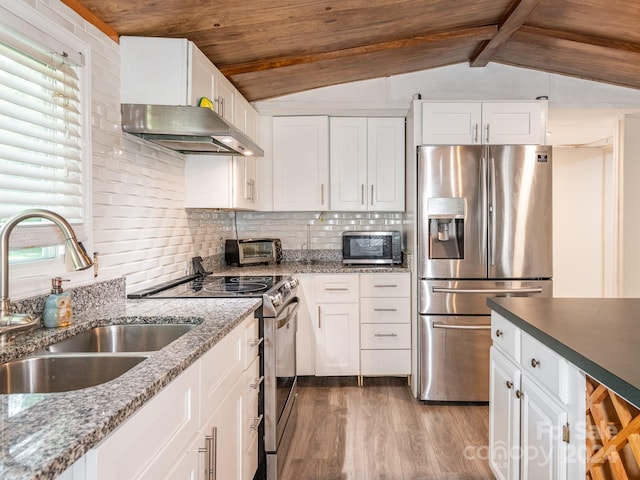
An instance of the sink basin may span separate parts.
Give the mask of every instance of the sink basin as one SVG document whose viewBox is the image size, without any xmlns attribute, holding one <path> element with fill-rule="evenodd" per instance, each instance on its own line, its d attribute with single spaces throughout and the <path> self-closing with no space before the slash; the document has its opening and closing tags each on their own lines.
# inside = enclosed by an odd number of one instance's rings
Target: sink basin
<svg viewBox="0 0 640 480">
<path fill-rule="evenodd" d="M 40 356 L 23 358 L 5 363 L 0 365 L 0 393 L 5 394 L 28 393 L 41 393 L 62 392 L 80 389 L 98 385 L 116 378 L 147 358 L 141 355 L 135 356 L 116 355 L 112 356 L 77 356 Z"/>
<path fill-rule="evenodd" d="M 128 324 L 97 327 L 46 347 L 47 351 L 55 353 L 84 352 L 94 352 L 98 353 L 109 352 L 146 352 L 159 350 L 197 326 L 193 324 Z"/>
</svg>

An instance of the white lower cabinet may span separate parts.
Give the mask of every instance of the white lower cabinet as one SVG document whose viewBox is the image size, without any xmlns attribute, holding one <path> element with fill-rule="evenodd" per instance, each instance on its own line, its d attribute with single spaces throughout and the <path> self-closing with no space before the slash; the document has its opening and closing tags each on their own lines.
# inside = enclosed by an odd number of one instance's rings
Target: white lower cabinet
<svg viewBox="0 0 640 480">
<path fill-rule="evenodd" d="M 258 415 L 258 393 L 261 387 L 257 344 L 259 343 L 257 320 L 251 315 L 226 336 L 199 360 L 182 373 L 135 414 L 65 472 L 62 477 L 67 480 L 88 480 L 177 479 L 192 480 L 209 478 L 207 472 L 213 470 L 219 479 L 249 480 L 253 478 L 258 464 L 257 429 L 261 419 Z"/>
<path fill-rule="evenodd" d="M 303 298 L 298 316 L 297 347 L 297 375 L 336 376 L 346 375 L 369 376 L 409 376 L 411 371 L 410 278 L 408 273 L 385 274 L 332 274 L 300 275 L 299 295 Z"/>
<path fill-rule="evenodd" d="M 549 348 L 518 328 L 496 313 L 492 311 L 492 340 L 490 367 L 490 385 L 489 434 L 490 456 L 489 463 L 497 480 L 566 480 L 585 477 L 584 447 L 585 376 L 577 368 Z"/>
</svg>

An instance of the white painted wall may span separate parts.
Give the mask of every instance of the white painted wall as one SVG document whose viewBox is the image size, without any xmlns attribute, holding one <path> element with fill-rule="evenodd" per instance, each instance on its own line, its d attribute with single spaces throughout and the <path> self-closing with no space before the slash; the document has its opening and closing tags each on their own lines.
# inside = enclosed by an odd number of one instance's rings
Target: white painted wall
<svg viewBox="0 0 640 480">
<path fill-rule="evenodd" d="M 620 260 L 620 297 L 640 297 L 640 183 L 637 179 L 640 179 L 640 115 L 626 115 L 621 120 L 621 130 L 622 144 L 620 177 L 621 189 L 620 216 L 620 242 L 619 246 Z"/>
</svg>

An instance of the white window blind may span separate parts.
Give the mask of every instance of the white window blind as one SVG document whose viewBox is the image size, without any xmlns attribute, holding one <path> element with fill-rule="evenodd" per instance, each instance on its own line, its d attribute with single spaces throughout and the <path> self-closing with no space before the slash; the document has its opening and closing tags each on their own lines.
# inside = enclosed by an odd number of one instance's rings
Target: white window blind
<svg viewBox="0 0 640 480">
<path fill-rule="evenodd" d="M 27 208 L 45 208 L 60 214 L 73 225 L 81 226 L 84 220 L 82 140 L 80 93 L 80 81 L 74 63 L 69 59 L 78 57 L 76 52 L 70 55 L 61 50 L 56 51 L 5 25 L 0 25 L 0 224 L 12 215 Z"/>
</svg>

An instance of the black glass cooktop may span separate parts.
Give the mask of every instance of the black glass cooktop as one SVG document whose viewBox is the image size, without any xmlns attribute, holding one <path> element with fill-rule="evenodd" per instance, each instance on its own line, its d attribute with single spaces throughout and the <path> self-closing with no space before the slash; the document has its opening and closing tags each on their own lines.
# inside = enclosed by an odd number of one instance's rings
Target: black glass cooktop
<svg viewBox="0 0 640 480">
<path fill-rule="evenodd" d="M 166 288 L 152 289 L 128 296 L 132 298 L 209 298 L 218 297 L 222 298 L 239 297 L 258 297 L 269 290 L 275 285 L 282 280 L 283 276 L 215 276 L 210 275 L 190 279 L 178 284 Z"/>
</svg>

